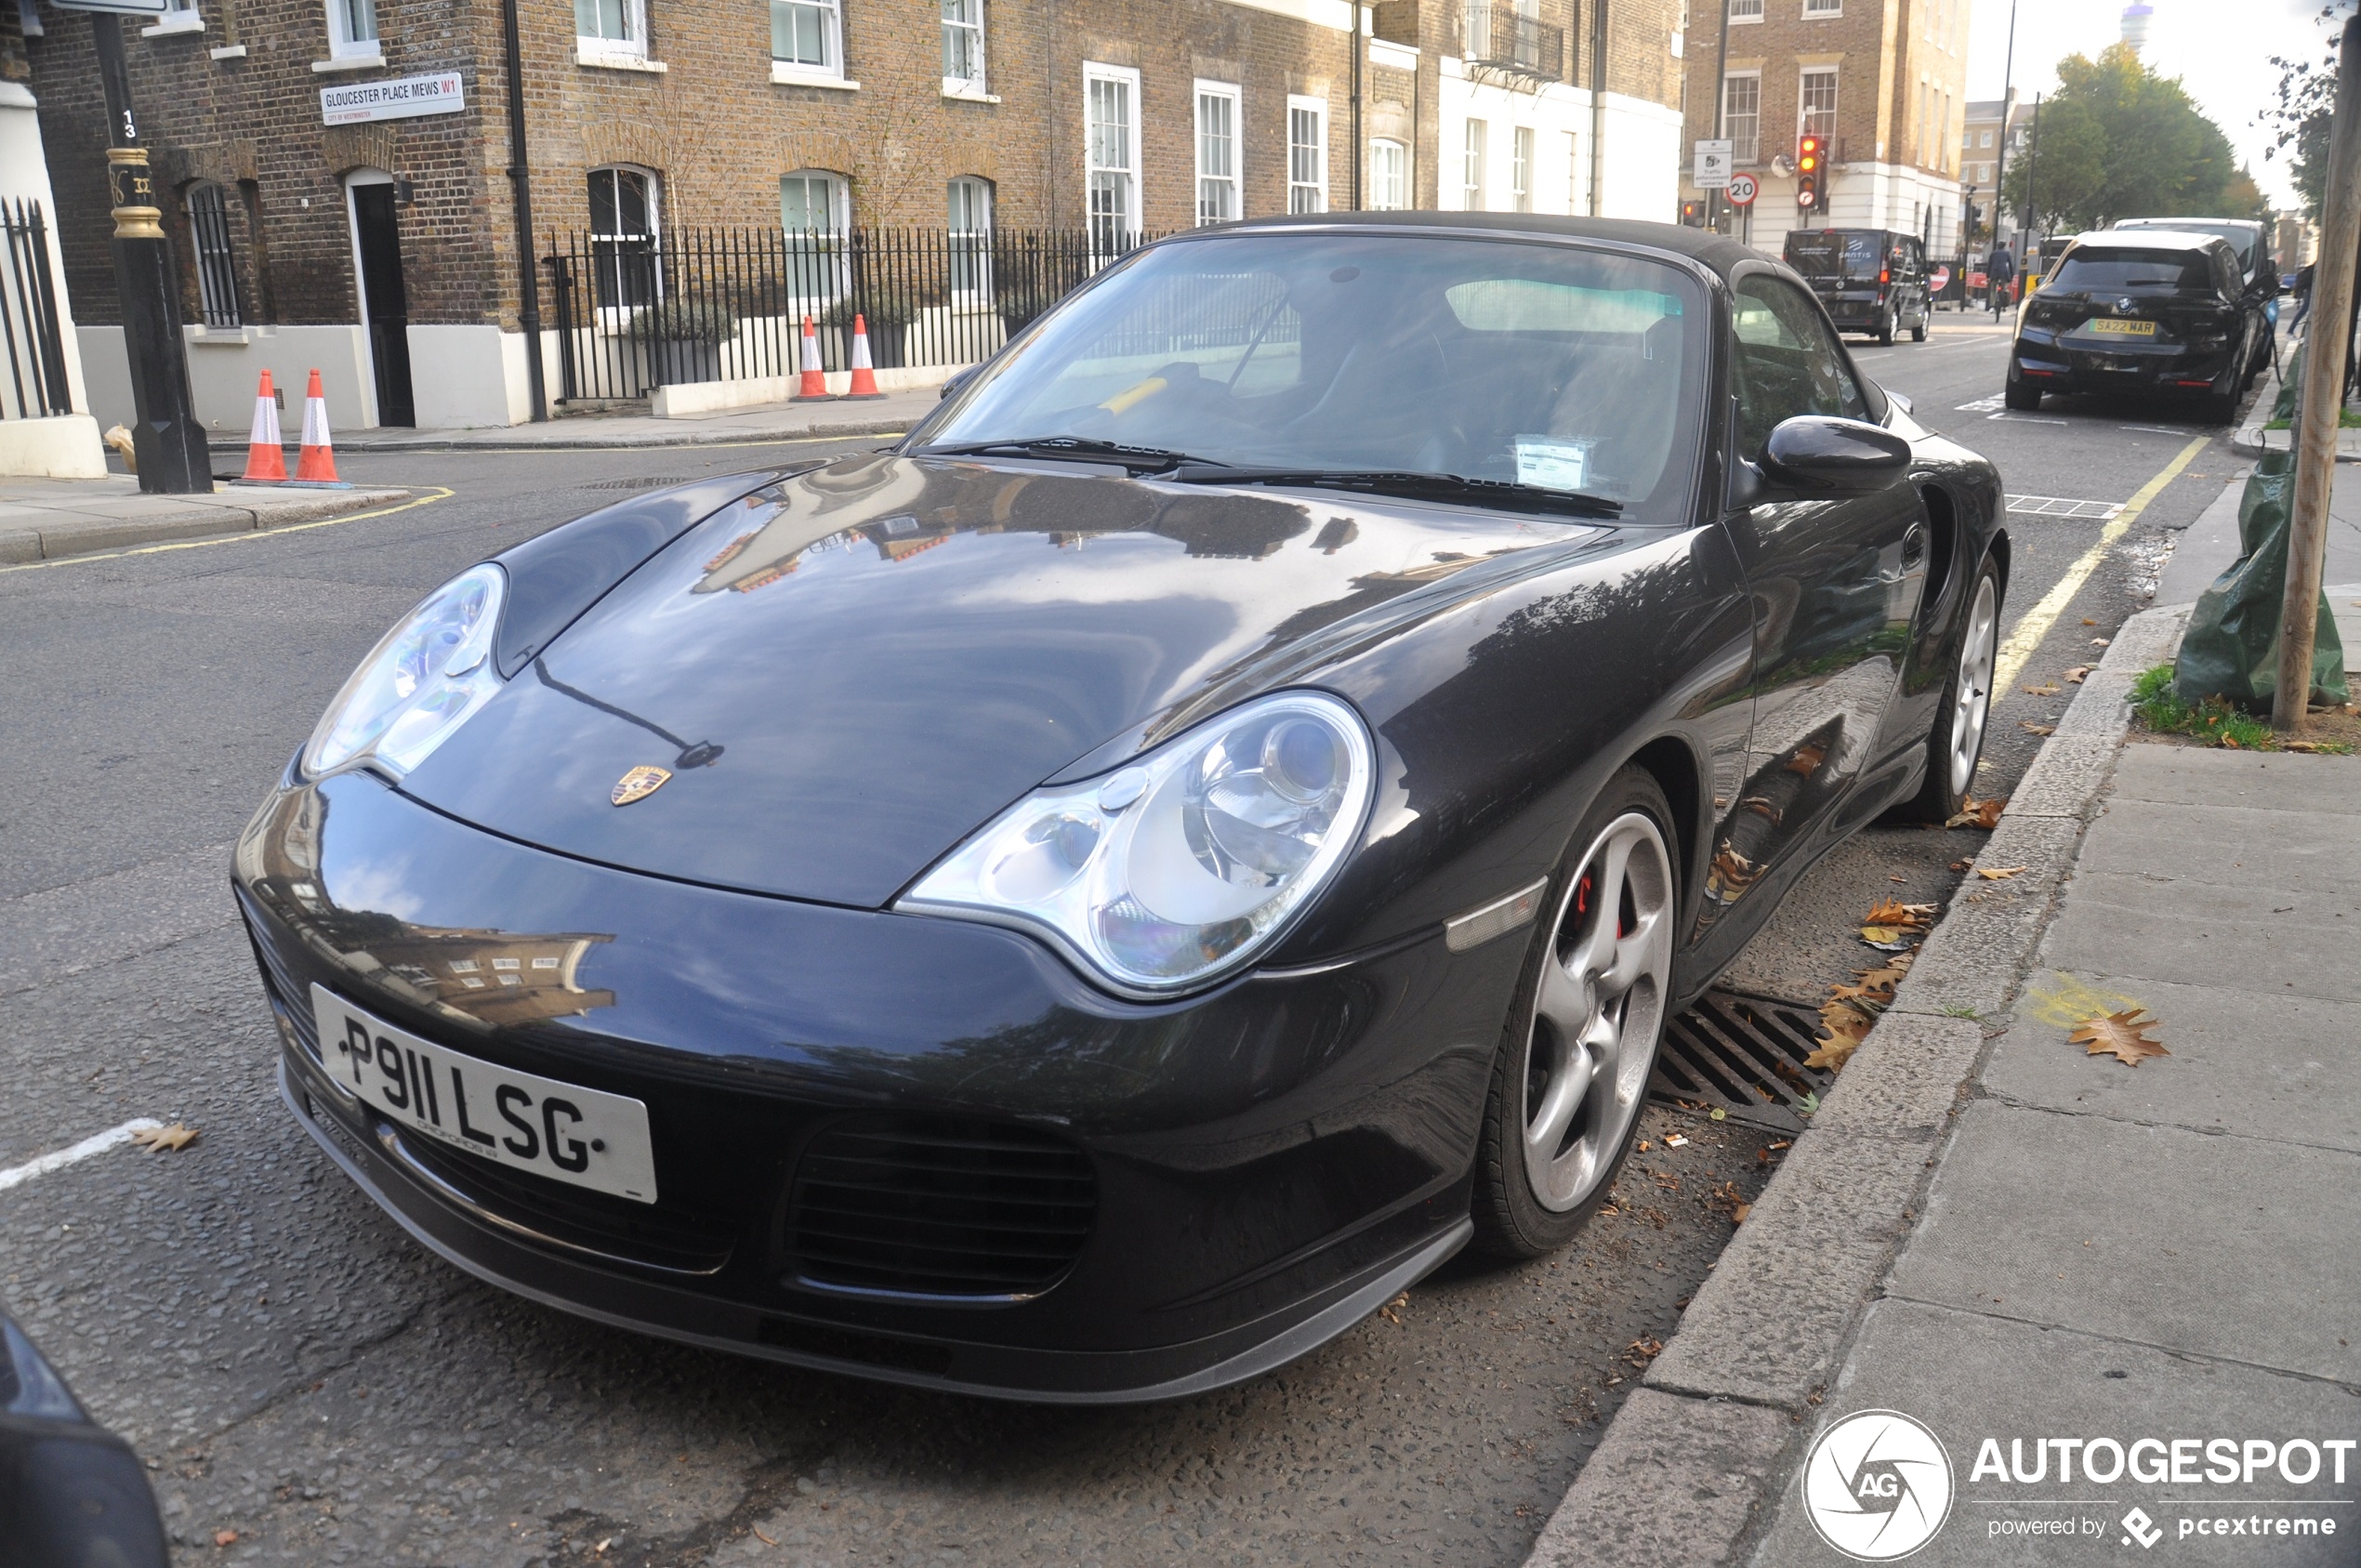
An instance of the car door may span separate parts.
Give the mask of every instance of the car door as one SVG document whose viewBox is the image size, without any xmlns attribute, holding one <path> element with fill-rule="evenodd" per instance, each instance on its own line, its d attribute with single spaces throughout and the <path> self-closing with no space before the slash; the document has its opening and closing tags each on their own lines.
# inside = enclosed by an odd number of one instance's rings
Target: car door
<svg viewBox="0 0 2361 1568">
<path fill-rule="evenodd" d="M 1923 503 L 1907 483 L 1860 497 L 1814 497 L 1766 483 L 1750 507 L 1731 509 L 1724 520 L 1754 608 L 1753 721 L 1744 796 L 1734 823 L 1727 880 L 1748 897 L 1761 887 L 1765 905 L 1829 842 L 1878 808 L 1908 756 L 1880 756 L 1880 735 L 1895 692 L 1924 584 L 1927 534 Z M 1804 291 L 1766 267 L 1735 278 L 1731 344 L 1737 455 L 1752 463 L 1776 424 L 1802 414 L 1870 419 L 1868 399 L 1824 317 Z"/>
</svg>

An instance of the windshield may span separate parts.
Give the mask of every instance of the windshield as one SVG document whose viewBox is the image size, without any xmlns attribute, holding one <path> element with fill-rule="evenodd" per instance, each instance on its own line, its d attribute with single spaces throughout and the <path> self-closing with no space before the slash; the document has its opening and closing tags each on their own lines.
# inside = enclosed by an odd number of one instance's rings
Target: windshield
<svg viewBox="0 0 2361 1568">
<path fill-rule="evenodd" d="M 1189 241 L 1149 248 L 1059 309 L 916 434 L 918 448 L 1065 438 L 1167 451 L 1221 465 L 1326 470 L 1401 470 L 1510 481 L 1611 497 L 1637 520 L 1673 520 L 1690 484 L 1707 349 L 1703 294 L 1691 277 L 1669 265 L 1572 246 L 1396 234 L 1282 232 Z"/>
<path fill-rule="evenodd" d="M 2043 292 L 2110 292 L 2157 289 L 2214 292 L 2214 280 L 2209 259 L 2203 251 L 2175 250 L 2146 251 L 2111 248 L 2079 251 L 2069 254 Z"/>
</svg>

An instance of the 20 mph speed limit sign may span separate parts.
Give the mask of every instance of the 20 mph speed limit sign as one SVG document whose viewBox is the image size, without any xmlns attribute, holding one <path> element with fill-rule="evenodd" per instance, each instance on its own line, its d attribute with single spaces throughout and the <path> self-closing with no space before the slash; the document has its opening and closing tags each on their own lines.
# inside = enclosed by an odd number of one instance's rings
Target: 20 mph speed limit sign
<svg viewBox="0 0 2361 1568">
<path fill-rule="evenodd" d="M 1725 195 L 1734 205 L 1744 206 L 1751 204 L 1758 195 L 1758 182 L 1754 176 L 1741 172 L 1731 174 Z"/>
</svg>

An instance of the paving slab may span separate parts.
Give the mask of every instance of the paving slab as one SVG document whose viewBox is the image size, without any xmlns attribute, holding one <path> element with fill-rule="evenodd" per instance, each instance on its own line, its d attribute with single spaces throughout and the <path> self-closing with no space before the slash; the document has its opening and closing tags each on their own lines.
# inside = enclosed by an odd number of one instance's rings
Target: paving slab
<svg viewBox="0 0 2361 1568">
<path fill-rule="evenodd" d="M 2030 977 L 2007 1031 L 1995 1045 L 1981 1081 L 1986 1094 L 2014 1104 L 2254 1138 L 2271 1138 L 2361 1153 L 2361 1004 L 2152 979 L 2098 978 L 2041 970 Z M 2161 1022 L 2155 1034 L 2171 1054 L 2131 1068 L 2091 1056 L 2067 1037 L 2083 1018 L 2143 1007 Z"/>
<path fill-rule="evenodd" d="M 2078 973 L 2170 979 L 2361 1002 L 2361 967 L 2353 962 L 2354 933 L 2361 930 L 2361 886 L 2298 890 L 2212 885 L 2196 901 L 2175 893 L 2174 884 L 2142 876 L 2086 872 L 2074 877 L 2065 899 L 2065 917 L 2050 932 L 2041 954 L 2052 968 Z"/>
<path fill-rule="evenodd" d="M 2293 812 L 2248 807 L 2196 806 L 2166 801 L 2139 801 L 2133 824 L 2102 822 L 2083 849 L 2077 874 L 2123 875 L 2188 887 L 2190 899 L 2207 897 L 2196 889 L 2239 888 L 2323 891 L 2361 885 L 2361 837 L 2349 815 L 2332 811 Z M 2334 766 L 2361 771 L 2361 762 L 2347 758 L 2317 758 Z"/>
<path fill-rule="evenodd" d="M 2229 1483 L 2141 1483 L 2125 1475 L 2095 1483 L 2078 1468 L 2069 1484 L 2051 1462 L 2036 1483 L 1973 1475 L 1985 1437 L 2005 1456 L 2012 1440 L 2029 1449 L 2037 1438 L 2108 1438 L 2127 1448 L 2140 1439 L 2337 1440 L 2360 1436 L 2350 1389 L 2244 1365 L 2202 1360 L 2103 1337 L 1892 1299 L 1869 1310 L 1853 1355 L 1804 1442 L 1854 1411 L 1893 1409 L 1924 1422 L 1946 1447 L 1953 1476 L 1953 1502 L 1946 1522 L 1910 1561 L 1913 1566 L 2119 1564 L 2149 1554 L 2130 1544 L 2123 1519 L 2135 1506 L 2166 1533 L 2152 1548 L 2157 1561 L 2277 1568 L 2348 1568 L 2361 1554 L 2361 1463 L 2349 1463 L 2341 1485 L 2329 1462 L 2306 1484 L 2292 1483 L 2272 1468 Z M 1778 1495 L 1755 1568 L 1824 1568 L 1840 1561 L 1810 1526 L 1793 1477 Z M 2194 1533 L 2195 1522 L 2236 1517 L 2337 1522 L 2333 1535 L 2213 1537 Z M 2028 1522 L 2076 1521 L 2073 1537 L 2020 1534 Z"/>
<path fill-rule="evenodd" d="M 1927 1209 L 1887 1284 L 1889 1294 L 1968 1311 L 2044 1323 L 2288 1372 L 2361 1384 L 2361 1346 L 2354 1345 L 2356 1270 L 2351 1238 L 2361 1234 L 2361 1155 L 2299 1144 L 2071 1115 L 1981 1100 L 1961 1115 L 1927 1196 Z M 2091 1073 L 2163 1073 L 2154 1061 L 2136 1069 L 2086 1058 Z"/>
<path fill-rule="evenodd" d="M 1576 1485 L 1547 1523 L 1529 1558 L 1529 1568 L 1620 1568 L 1642 1562 L 1654 1568 L 1701 1568 L 1722 1561 L 1749 1523 L 1767 1474 L 1794 1430 L 1788 1417 L 1776 1411 L 1723 1401 L 1686 1399 L 1642 1388 L 1629 1398 L 1605 1439 L 1586 1463 Z M 1634 1497 L 1670 1495 L 1685 1500 L 1680 1515 L 1632 1504 Z"/>
<path fill-rule="evenodd" d="M 2229 806 L 2268 810 L 2321 811 L 2361 817 L 2361 788 L 2336 785 L 2352 775 L 2334 771 L 2357 766 L 2355 758 L 2281 753 L 2267 756 L 2213 748 L 2141 744 L 2125 746 L 2112 781 L 2114 797 L 2194 806 Z"/>
</svg>

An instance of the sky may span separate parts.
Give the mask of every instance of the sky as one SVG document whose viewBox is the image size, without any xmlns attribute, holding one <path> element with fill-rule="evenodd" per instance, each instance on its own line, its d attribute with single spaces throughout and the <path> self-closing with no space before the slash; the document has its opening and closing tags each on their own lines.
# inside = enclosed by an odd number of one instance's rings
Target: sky
<svg viewBox="0 0 2361 1568">
<path fill-rule="evenodd" d="M 2333 28 L 2350 15 L 2354 0 L 2341 0 L 2336 22 L 2319 20 L 2325 0 L 2146 0 L 2154 8 L 2143 59 L 2161 75 L 2179 78 L 2195 101 L 2223 131 L 2265 192 L 2280 206 L 2295 204 L 2284 153 L 2267 162 L 2262 154 L 2275 138 L 2257 119 L 2275 100 L 2280 72 L 2269 63 L 2272 55 L 2317 59 Z M 2120 38 L 2120 18 L 2127 0 L 2016 0 L 2012 77 L 2021 100 L 2056 89 L 2055 61 L 2077 53 L 2092 56 Z M 1973 0 L 1967 86 L 1970 99 L 1996 99 L 2001 96 L 2009 53 L 2011 0 Z"/>
</svg>

